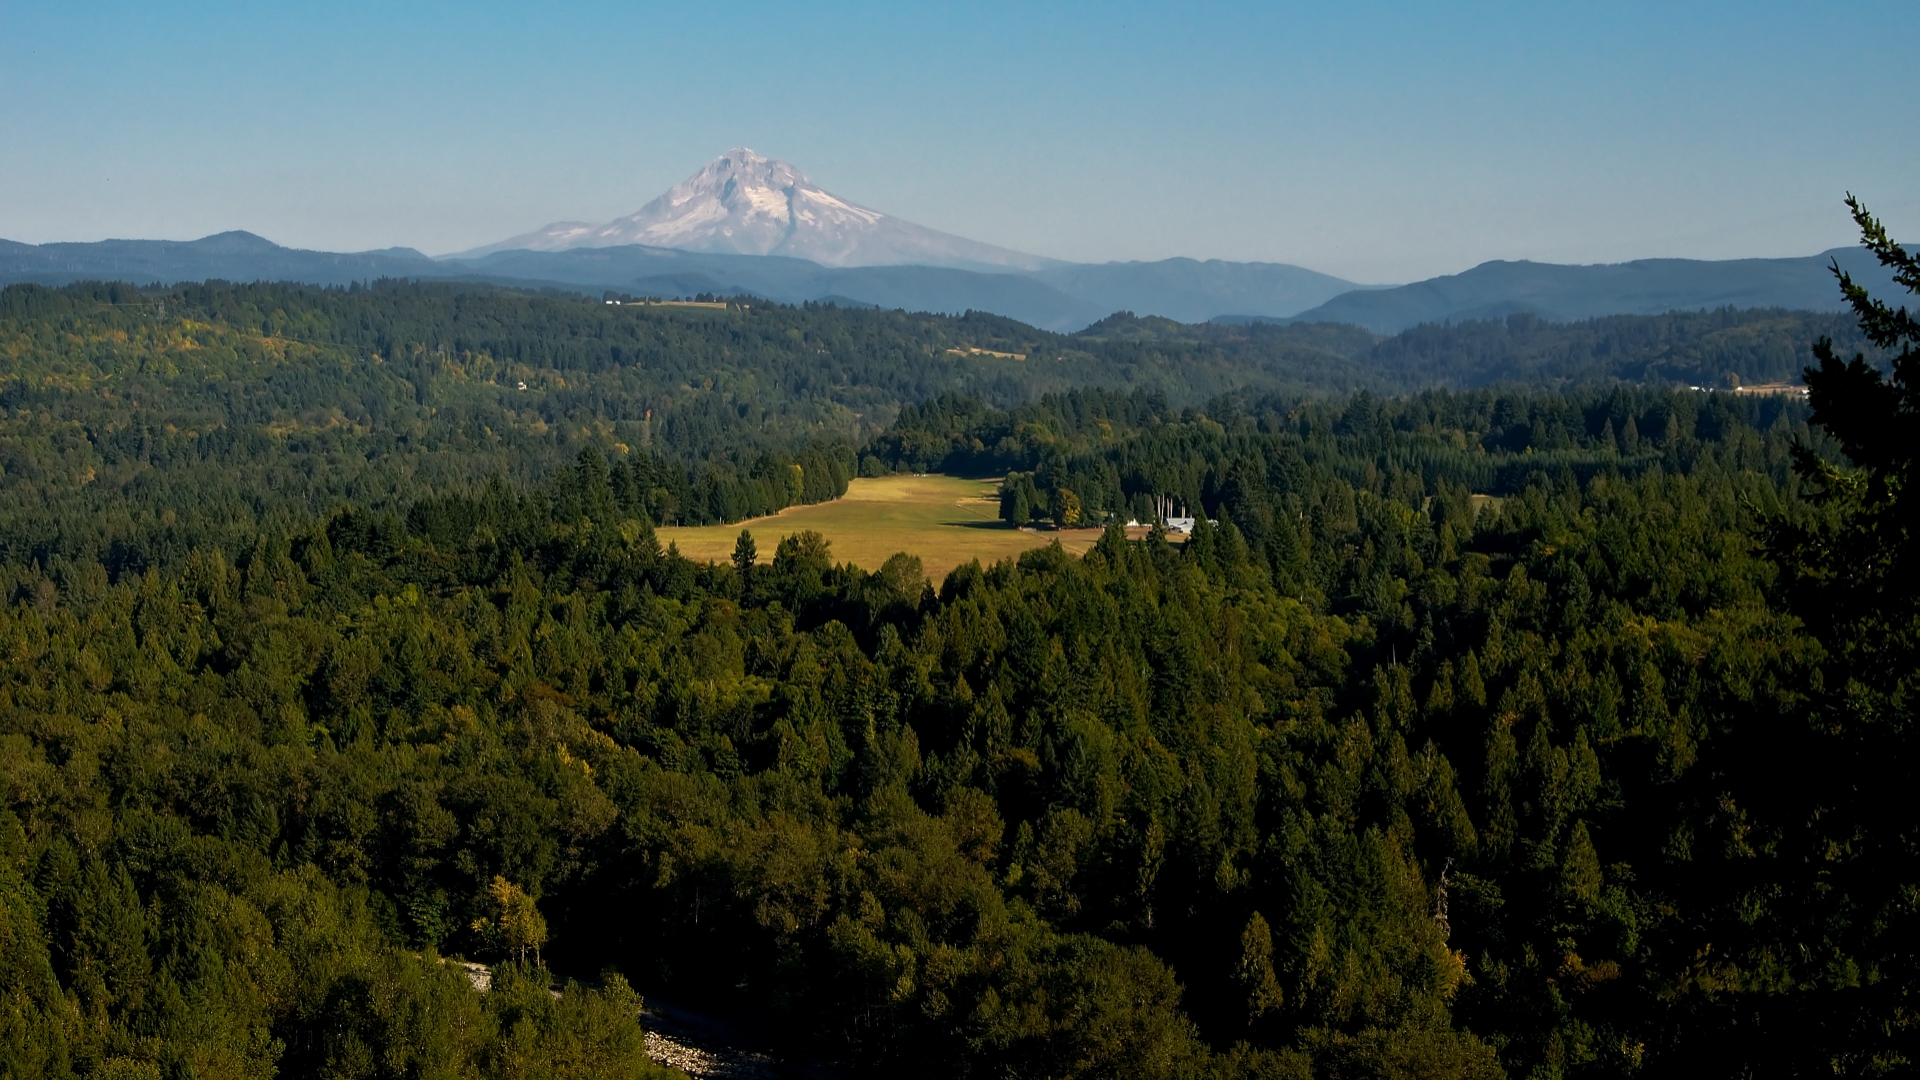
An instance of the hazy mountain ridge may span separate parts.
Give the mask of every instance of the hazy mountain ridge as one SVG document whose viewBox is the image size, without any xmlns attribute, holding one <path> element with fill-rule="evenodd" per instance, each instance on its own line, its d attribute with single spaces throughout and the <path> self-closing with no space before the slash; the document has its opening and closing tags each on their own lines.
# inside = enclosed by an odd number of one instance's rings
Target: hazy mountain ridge
<svg viewBox="0 0 1920 1080">
<path fill-rule="evenodd" d="M 621 290 L 635 295 L 677 296 L 701 293 L 750 294 L 777 301 L 795 303 L 838 296 L 882 307 L 953 313 L 971 310 L 990 311 L 1048 329 L 1078 329 L 1109 311 L 1027 275 L 979 272 L 939 266 L 831 267 L 789 256 L 720 254 L 630 245 L 554 252 L 508 251 L 448 265 L 491 278 L 520 278 Z"/>
<path fill-rule="evenodd" d="M 250 232 L 234 230 L 190 241 L 112 239 L 95 242 L 73 242 L 32 245 L 0 240 L 0 282 L 31 281 L 53 285 L 84 279 L 109 278 L 140 284 L 212 279 L 238 280 L 289 280 L 322 285 L 342 285 L 384 277 L 445 276 L 428 257 L 408 247 L 353 253 L 339 253 L 287 248 Z"/>
<path fill-rule="evenodd" d="M 1559 323 L 1619 314 L 1661 314 L 1676 310 L 1776 308 L 1821 311 L 1837 310 L 1844 306 L 1829 267 L 1834 261 L 1873 291 L 1892 291 L 1891 275 L 1861 248 L 1847 247 L 1799 258 L 1717 260 L 1651 259 L 1614 264 L 1575 265 L 1493 260 L 1456 275 L 1447 275 L 1392 288 L 1348 292 L 1294 316 L 1294 320 L 1349 323 L 1388 335 L 1420 324 L 1531 314 Z"/>
<path fill-rule="evenodd" d="M 335 286 L 382 277 L 467 280 L 660 296 L 747 293 L 790 303 L 837 298 L 884 307 L 955 313 L 971 309 L 990 311 L 1049 329 L 1075 330 L 1123 308 L 1195 323 L 1250 296 L 1270 296 L 1265 310 L 1284 317 L 1348 283 L 1284 264 L 1203 263 L 1185 259 L 1058 268 L 1085 274 L 981 272 L 937 266 L 831 267 L 791 256 L 708 253 L 635 245 L 551 251 L 508 250 L 474 259 L 431 260 L 407 248 L 339 255 L 285 248 L 250 233 L 226 233 L 196 241 L 111 241 L 33 246 L 0 240 L 0 281 L 34 281 L 51 285 L 96 277 L 147 283 L 218 278 L 237 281 L 284 280 Z M 1209 290 L 1218 288 L 1224 298 L 1209 303 Z M 1091 297 L 1078 292 L 1092 279 Z"/>
<path fill-rule="evenodd" d="M 1310 309 L 1349 291 L 1373 288 L 1290 264 L 1175 258 L 1149 262 L 1118 262 L 1066 265 L 1036 272 L 1032 276 L 1108 312 L 1123 311 L 1149 313 L 1189 323 L 1206 321 L 1225 312 L 1293 313 Z"/>
<path fill-rule="evenodd" d="M 1836 311 L 1842 304 L 1827 265 L 1834 260 L 1872 290 L 1889 290 L 1891 277 L 1861 249 L 1840 248 L 1810 257 L 1716 261 L 1664 259 L 1589 266 L 1493 261 L 1463 272 L 1396 287 L 1365 287 L 1287 264 L 1190 260 L 1065 265 L 1027 273 L 919 265 L 834 267 L 794 256 L 699 252 L 634 244 L 553 251 L 507 250 L 473 259 L 429 259 L 409 247 L 339 254 L 284 247 L 251 233 L 234 231 L 190 241 L 119 240 L 32 245 L 0 240 L 0 282 L 29 281 L 55 285 L 90 278 L 146 283 L 215 279 L 340 285 L 383 278 L 447 279 L 657 296 L 750 294 L 787 303 L 827 300 L 931 312 L 989 311 L 1051 330 L 1076 331 L 1119 310 L 1186 323 L 1267 321 L 1340 322 L 1388 335 L 1418 324 L 1529 314 L 1554 321 L 1733 307 Z"/>
</svg>

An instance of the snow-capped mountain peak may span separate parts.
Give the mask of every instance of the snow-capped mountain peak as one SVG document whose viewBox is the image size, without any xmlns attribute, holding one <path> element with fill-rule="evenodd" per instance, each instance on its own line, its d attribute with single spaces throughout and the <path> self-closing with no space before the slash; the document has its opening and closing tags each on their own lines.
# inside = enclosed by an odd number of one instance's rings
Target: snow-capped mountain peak
<svg viewBox="0 0 1920 1080">
<path fill-rule="evenodd" d="M 984 269 L 1029 270 L 1056 265 L 1054 261 L 937 232 L 862 206 L 825 191 L 792 165 L 741 147 L 728 151 L 633 214 L 603 225 L 563 222 L 461 255 L 472 258 L 497 251 L 520 249 L 542 251 L 635 244 L 712 253 L 792 256 L 831 266 L 920 264 Z"/>
</svg>

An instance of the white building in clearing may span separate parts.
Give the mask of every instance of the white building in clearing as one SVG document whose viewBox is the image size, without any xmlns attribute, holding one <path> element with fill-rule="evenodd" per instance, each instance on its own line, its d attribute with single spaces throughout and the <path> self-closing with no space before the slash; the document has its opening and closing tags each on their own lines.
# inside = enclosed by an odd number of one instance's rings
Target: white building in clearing
<svg viewBox="0 0 1920 1080">
<path fill-rule="evenodd" d="M 1179 507 L 1181 515 L 1175 516 L 1176 503 L 1171 497 L 1155 496 L 1154 501 L 1155 518 L 1165 523 L 1168 532 L 1183 535 L 1192 535 L 1197 518 L 1187 515 L 1188 508 L 1183 505 Z"/>
</svg>

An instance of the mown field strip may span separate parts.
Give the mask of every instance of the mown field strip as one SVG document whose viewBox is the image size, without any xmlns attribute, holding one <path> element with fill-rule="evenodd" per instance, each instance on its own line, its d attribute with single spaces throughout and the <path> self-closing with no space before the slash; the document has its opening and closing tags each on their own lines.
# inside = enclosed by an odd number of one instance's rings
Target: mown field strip
<svg viewBox="0 0 1920 1080">
<path fill-rule="evenodd" d="M 780 538 L 806 530 L 818 531 L 830 541 L 835 562 L 849 562 L 868 570 L 878 569 L 890 555 L 903 551 L 919 557 L 928 576 L 937 584 L 955 567 L 977 558 L 985 565 L 1058 539 L 1071 554 L 1085 553 L 1099 538 L 1098 528 L 1037 532 L 1013 529 L 998 519 L 998 482 L 934 475 L 854 479 L 846 495 L 834 502 L 789 508 L 778 514 L 724 526 L 666 527 L 657 530 L 662 545 L 676 543 L 682 554 L 699 561 L 729 559 L 741 529 L 752 531 L 761 561 L 770 561 Z"/>
</svg>

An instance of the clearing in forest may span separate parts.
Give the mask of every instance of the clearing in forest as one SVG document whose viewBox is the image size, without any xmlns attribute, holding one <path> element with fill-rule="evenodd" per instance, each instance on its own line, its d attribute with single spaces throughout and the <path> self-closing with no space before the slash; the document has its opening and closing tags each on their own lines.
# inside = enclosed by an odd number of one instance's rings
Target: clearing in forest
<svg viewBox="0 0 1920 1080">
<path fill-rule="evenodd" d="M 937 584 L 955 567 L 977 558 L 985 565 L 1058 539 L 1069 552 L 1078 555 L 1091 548 L 1101 534 L 1099 528 L 1038 532 L 1014 529 L 999 519 L 998 481 L 931 475 L 853 479 L 845 496 L 832 502 L 791 507 L 777 514 L 728 525 L 658 528 L 660 544 L 676 543 L 682 555 L 697 561 L 729 560 L 741 529 L 752 531 L 761 563 L 769 562 L 781 537 L 811 529 L 828 538 L 834 561 L 875 571 L 893 554 L 902 551 L 919 557 L 929 578 Z"/>
</svg>

